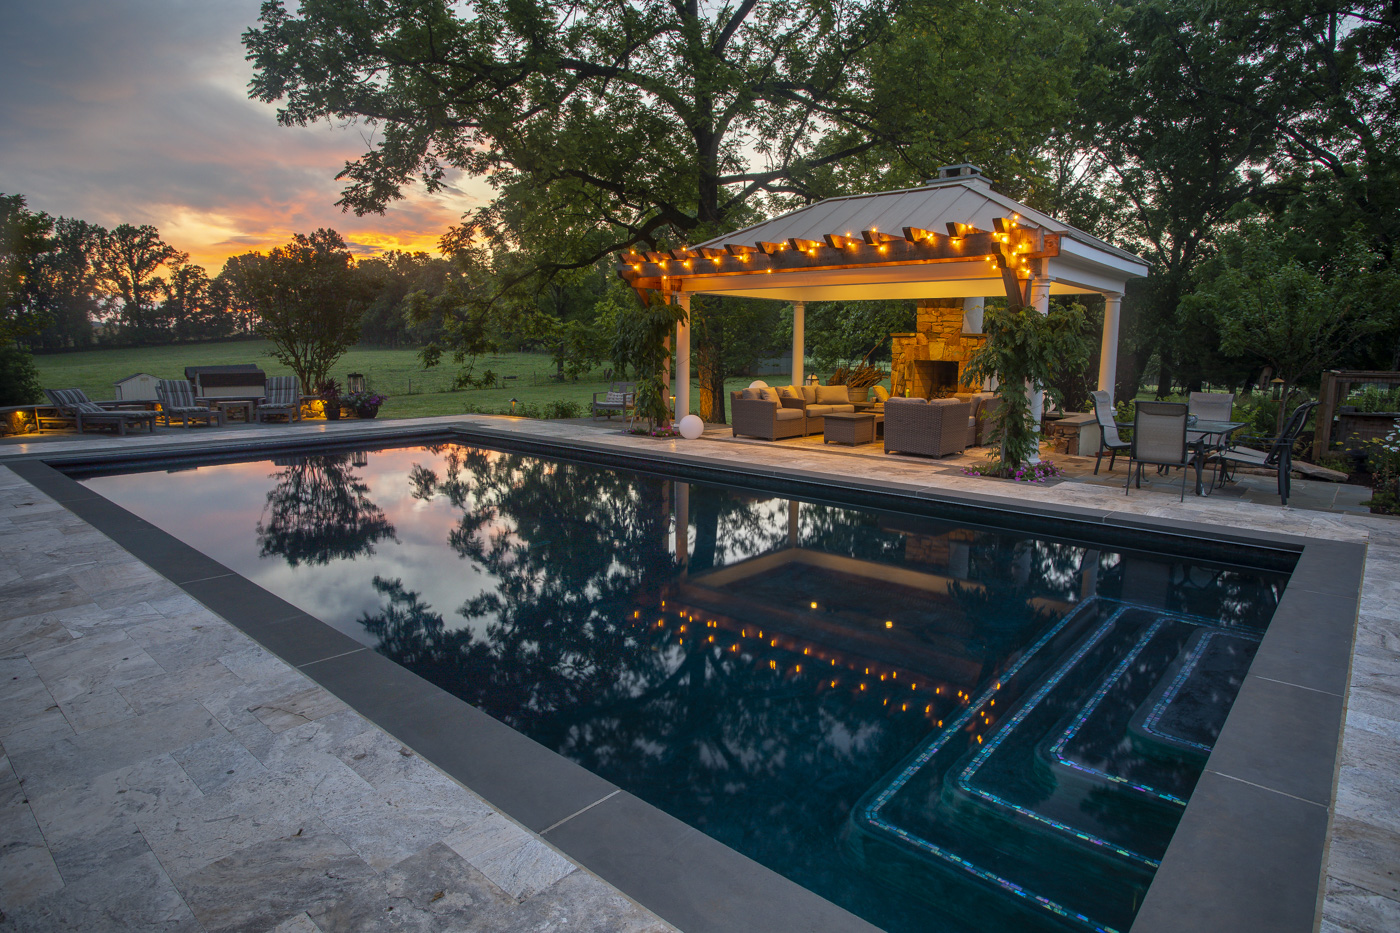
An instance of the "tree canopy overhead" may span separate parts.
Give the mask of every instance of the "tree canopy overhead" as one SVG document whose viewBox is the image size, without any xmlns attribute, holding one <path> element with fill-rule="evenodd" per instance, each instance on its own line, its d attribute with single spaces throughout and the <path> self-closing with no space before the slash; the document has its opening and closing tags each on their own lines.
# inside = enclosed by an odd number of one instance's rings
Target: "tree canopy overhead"
<svg viewBox="0 0 1400 933">
<path fill-rule="evenodd" d="M 892 159 L 903 164 L 902 180 L 922 177 L 941 162 L 1024 152 L 1028 126 L 1043 137 L 1063 106 L 1082 44 L 1075 16 L 1052 25 L 1036 8 L 1070 8 L 1077 0 L 926 3 L 921 0 L 741 0 L 708 5 L 692 0 L 537 0 L 449 5 L 436 0 L 409 0 L 391 5 L 357 0 L 309 0 L 293 15 L 280 0 L 269 0 L 244 40 L 256 70 L 251 94 L 280 105 L 283 124 L 365 119 L 379 131 L 374 149 L 344 167 L 344 206 L 357 212 L 380 211 L 415 179 L 435 189 L 454 168 L 488 178 L 500 195 L 466 222 L 447 243 L 483 238 L 518 248 L 555 268 L 585 265 L 624 247 L 706 237 L 744 224 L 764 199 L 811 200 L 842 186 L 837 169 L 884 177 Z M 979 29 L 985 42 L 974 48 L 961 40 Z M 946 30 L 959 37 L 938 55 Z"/>
</svg>

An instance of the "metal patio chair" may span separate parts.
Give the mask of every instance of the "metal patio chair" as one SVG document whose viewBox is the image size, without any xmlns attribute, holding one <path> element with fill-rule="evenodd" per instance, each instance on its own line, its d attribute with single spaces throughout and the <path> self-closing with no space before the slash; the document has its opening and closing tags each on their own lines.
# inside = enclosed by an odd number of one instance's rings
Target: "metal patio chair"
<svg viewBox="0 0 1400 933">
<path fill-rule="evenodd" d="M 1193 392 L 1189 394 L 1188 409 L 1189 415 L 1206 421 L 1228 421 L 1232 419 L 1233 406 L 1235 398 L 1235 393 L 1215 393 Z"/>
<path fill-rule="evenodd" d="M 1198 468 L 1197 454 L 1187 443 L 1188 406 L 1180 403 L 1138 401 L 1136 405 L 1136 414 L 1133 427 L 1128 478 L 1125 484 L 1125 496 L 1129 493 L 1135 475 L 1140 489 L 1143 466 L 1150 464 L 1165 468 L 1179 467 L 1182 471 L 1181 501 L 1183 501 L 1189 466 Z"/>
<path fill-rule="evenodd" d="M 1274 437 L 1247 436 L 1239 438 L 1238 444 L 1215 454 L 1221 472 L 1220 483 L 1232 480 L 1234 467 L 1244 466 L 1275 471 L 1277 475 L 1278 489 L 1282 505 L 1286 506 L 1291 490 L 1291 463 L 1293 447 L 1307 419 L 1318 404 L 1315 400 L 1299 405 L 1286 422 L 1282 433 Z"/>
<path fill-rule="evenodd" d="M 1127 453 L 1131 452 L 1131 444 L 1121 439 L 1118 431 L 1119 427 L 1130 429 L 1131 425 L 1117 423 L 1112 401 L 1107 391 L 1098 390 L 1090 393 L 1094 403 L 1094 410 L 1100 433 L 1100 443 L 1096 458 L 1094 474 L 1098 474 L 1104 452 L 1110 452 L 1110 471 L 1114 468 L 1117 453 L 1122 452 Z"/>
</svg>

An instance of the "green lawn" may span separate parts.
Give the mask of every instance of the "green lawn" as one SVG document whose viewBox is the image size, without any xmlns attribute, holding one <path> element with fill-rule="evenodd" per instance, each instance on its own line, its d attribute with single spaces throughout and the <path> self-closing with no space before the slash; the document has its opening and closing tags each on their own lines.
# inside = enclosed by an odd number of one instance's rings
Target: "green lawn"
<svg viewBox="0 0 1400 933">
<path fill-rule="evenodd" d="M 370 388 L 389 397 L 378 417 L 403 418 L 455 414 L 471 411 L 509 412 L 512 397 L 539 410 L 554 401 L 573 401 L 586 412 L 593 394 L 608 389 L 600 370 L 576 383 L 549 381 L 555 366 L 547 354 L 511 353 L 481 359 L 475 368 L 478 374 L 489 368 L 503 378 L 504 388 L 450 391 L 457 367 L 451 361 L 425 371 L 415 350 L 353 348 L 333 367 L 332 376 L 343 384 L 349 372 L 364 373 Z M 35 356 L 44 388 L 81 388 L 93 399 L 113 399 L 115 382 L 137 372 L 148 372 L 159 378 L 181 378 L 185 366 L 254 363 L 270 375 L 290 374 L 290 370 L 271 357 L 271 346 L 266 340 L 129 349 L 113 349 Z M 730 388 L 740 388 L 752 381 L 748 376 L 730 379 Z M 787 377 L 763 377 L 772 385 L 783 385 Z M 698 386 L 692 386 L 692 409 L 698 409 Z"/>
</svg>

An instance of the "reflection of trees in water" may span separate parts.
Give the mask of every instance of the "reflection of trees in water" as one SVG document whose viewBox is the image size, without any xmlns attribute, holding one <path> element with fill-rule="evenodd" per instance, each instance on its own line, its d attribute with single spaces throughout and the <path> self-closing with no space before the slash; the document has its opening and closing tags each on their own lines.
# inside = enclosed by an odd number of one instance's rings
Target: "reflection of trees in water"
<svg viewBox="0 0 1400 933">
<path fill-rule="evenodd" d="M 879 514 L 848 509 L 816 503 L 803 505 L 801 539 L 802 546 L 826 552 L 879 563 L 902 564 L 905 556 L 906 532 L 881 527 Z"/>
<path fill-rule="evenodd" d="M 795 667 L 808 659 L 773 648 L 733 649 L 732 634 L 715 629 L 716 644 L 696 634 L 697 623 L 660 606 L 660 595 L 678 571 L 670 550 L 672 483 L 595 467 L 450 447 L 436 472 L 419 466 L 409 475 L 417 496 L 445 499 L 461 512 L 449 540 L 457 552 L 494 579 L 494 588 L 464 602 L 457 613 L 478 624 L 449 631 L 441 616 L 398 580 L 375 580 L 385 606 L 360 620 L 384 654 L 517 729 L 772 865 L 804 860 L 830 841 L 860 794 L 928 730 L 921 709 L 893 712 L 871 694 L 854 697 L 855 682 L 833 691 L 828 683 L 846 674 Z M 787 540 L 787 511 L 769 501 L 695 485 L 688 501 L 698 536 L 691 565 L 719 560 L 727 548 L 744 555 L 771 549 Z M 838 859 L 830 865 L 813 871 L 840 873 Z"/>
<path fill-rule="evenodd" d="M 375 543 L 385 538 L 394 539 L 395 529 L 382 510 L 368 498 L 369 486 L 353 472 L 352 454 L 307 455 L 279 465 L 285 468 L 272 476 L 276 484 L 267 495 L 263 516 L 256 527 L 261 557 L 282 556 L 292 568 L 300 564 L 323 565 L 335 559 L 352 560 L 359 556 L 373 554 Z"/>
<path fill-rule="evenodd" d="M 633 666 L 650 663 L 650 653 L 637 635 L 643 628 L 630 622 L 641 594 L 658 592 L 675 566 L 667 542 L 671 522 L 668 482 L 599 468 L 468 448 L 438 448 L 443 460 L 442 476 L 416 464 L 409 476 L 418 499 L 444 498 L 461 512 L 448 540 L 456 552 L 495 580 L 495 588 L 471 598 L 457 610 L 465 620 L 484 622 L 483 638 L 474 642 L 466 631 L 442 635 L 440 623 L 412 637 L 406 630 L 415 596 L 405 593 L 396 604 L 393 591 L 380 589 L 391 598 L 388 609 L 397 641 L 384 644 L 385 653 L 507 722 L 537 736 L 542 722 L 558 711 L 589 703 Z"/>
</svg>

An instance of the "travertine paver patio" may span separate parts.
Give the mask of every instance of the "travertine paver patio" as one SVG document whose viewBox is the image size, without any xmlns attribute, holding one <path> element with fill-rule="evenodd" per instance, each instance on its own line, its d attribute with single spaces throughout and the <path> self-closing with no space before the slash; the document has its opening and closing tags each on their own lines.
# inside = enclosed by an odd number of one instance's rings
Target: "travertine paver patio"
<svg viewBox="0 0 1400 933">
<path fill-rule="evenodd" d="M 0 468 L 0 890 L 1 929 L 267 929 L 664 930 L 667 926 L 506 819 L 13 474 Z M 470 416 L 413 421 L 423 427 L 473 421 L 520 434 L 611 449 L 693 452 L 770 467 L 885 479 L 906 488 L 1013 492 L 1021 498 L 1369 544 L 1332 831 L 1322 929 L 1330 932 L 1400 930 L 1400 523 L 1384 518 L 1263 505 L 1219 496 L 1178 503 L 1174 485 L 1133 492 L 1085 483 L 1007 487 L 918 458 L 851 456 L 843 450 L 740 443 L 709 437 L 693 442 L 632 437 L 608 427 Z M 123 451 L 198 442 L 239 444 L 259 436 L 388 434 L 406 422 L 349 423 L 167 432 L 127 438 L 47 438 L 40 444 L 9 443 L 0 456 L 120 445 Z"/>
</svg>

